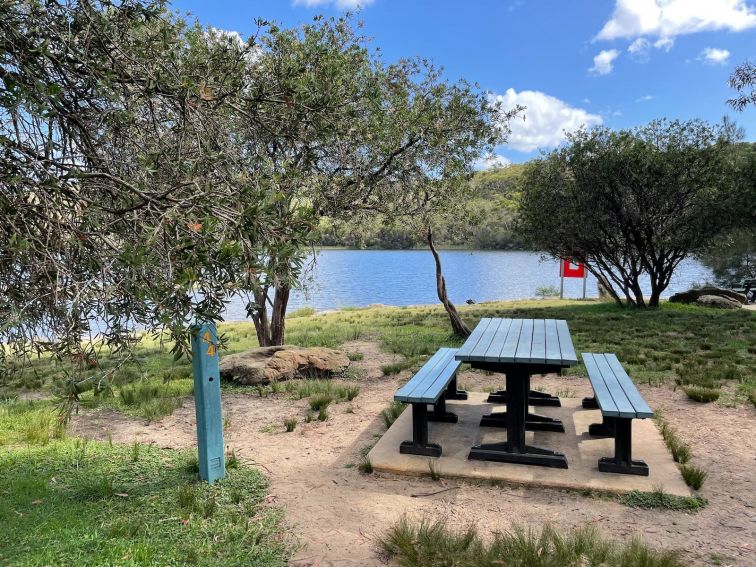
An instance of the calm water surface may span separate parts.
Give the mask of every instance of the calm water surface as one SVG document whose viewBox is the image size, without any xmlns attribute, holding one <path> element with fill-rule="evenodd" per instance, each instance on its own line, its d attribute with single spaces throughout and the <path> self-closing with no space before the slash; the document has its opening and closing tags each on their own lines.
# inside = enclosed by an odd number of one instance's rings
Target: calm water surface
<svg viewBox="0 0 756 567">
<path fill-rule="evenodd" d="M 377 250 L 323 250 L 316 255 L 309 271 L 308 283 L 303 289 L 293 292 L 289 304 L 289 311 L 304 307 L 312 307 L 319 311 L 351 306 L 366 306 L 371 304 L 406 305 L 438 303 L 435 286 L 435 269 L 431 253 L 426 250 L 381 251 Z M 533 298 L 537 287 L 544 286 L 559 287 L 559 264 L 552 260 L 542 261 L 538 253 L 515 251 L 469 251 L 441 251 L 441 258 L 449 296 L 454 303 L 462 304 L 469 298 L 477 302 Z M 712 278 L 710 270 L 695 260 L 686 260 L 678 268 L 664 296 L 689 289 L 692 284 L 704 282 Z M 226 320 L 243 320 L 247 317 L 241 300 L 230 303 L 226 315 Z M 565 297 L 582 297 L 582 279 L 565 279 Z M 597 297 L 596 279 L 589 275 L 587 282 L 587 297 Z M 649 292 L 646 284 L 643 292 Z"/>
</svg>

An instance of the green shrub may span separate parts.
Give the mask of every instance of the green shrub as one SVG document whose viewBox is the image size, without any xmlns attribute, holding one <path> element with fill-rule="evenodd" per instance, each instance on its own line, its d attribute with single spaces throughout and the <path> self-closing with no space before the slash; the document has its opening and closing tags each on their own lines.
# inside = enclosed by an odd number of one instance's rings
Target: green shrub
<svg viewBox="0 0 756 567">
<path fill-rule="evenodd" d="M 701 386 L 694 386 L 683 386 L 683 390 L 690 399 L 703 403 L 709 403 L 717 400 L 720 396 L 720 390 Z"/>
<path fill-rule="evenodd" d="M 370 459 L 366 453 L 360 457 L 360 461 L 358 467 L 359 471 L 364 474 L 373 474 L 373 468 L 372 463 Z"/>
<path fill-rule="evenodd" d="M 327 405 L 326 406 L 322 406 L 318 411 L 318 415 L 317 416 L 318 421 L 326 421 L 329 417 Z"/>
<path fill-rule="evenodd" d="M 293 432 L 295 429 L 298 422 L 296 418 L 288 418 L 284 420 L 284 424 L 286 432 Z"/>
<path fill-rule="evenodd" d="M 351 352 L 347 352 L 347 357 L 348 357 L 350 361 L 361 361 L 364 359 L 364 355 L 362 352 L 354 351 L 349 351 Z"/>
</svg>

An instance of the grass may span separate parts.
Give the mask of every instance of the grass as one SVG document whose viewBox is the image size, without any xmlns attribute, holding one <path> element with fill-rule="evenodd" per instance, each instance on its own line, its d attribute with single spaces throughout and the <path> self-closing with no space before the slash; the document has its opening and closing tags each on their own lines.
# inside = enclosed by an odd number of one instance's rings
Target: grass
<svg viewBox="0 0 756 567">
<path fill-rule="evenodd" d="M 660 488 L 652 492 L 632 491 L 619 497 L 620 503 L 634 508 L 653 509 L 664 509 L 676 511 L 696 511 L 706 506 L 707 501 L 701 497 L 679 496 L 668 494 Z"/>
<path fill-rule="evenodd" d="M 297 423 L 298 423 L 296 418 L 288 418 L 284 420 L 284 425 L 286 432 L 292 432 L 295 430 Z"/>
<path fill-rule="evenodd" d="M 317 394 L 312 396 L 309 400 L 309 405 L 311 410 L 315 411 L 319 411 L 327 408 L 333 401 L 333 397 L 329 394 Z"/>
<path fill-rule="evenodd" d="M 336 401 L 351 401 L 355 399 L 360 391 L 359 385 L 351 384 L 344 384 L 325 379 L 299 379 L 286 382 L 283 387 L 284 391 L 290 394 L 292 398 L 297 399 L 310 398 L 311 401 L 315 398 L 321 399 L 330 398 L 329 403 Z M 313 411 L 319 409 L 318 407 L 312 407 Z"/>
<path fill-rule="evenodd" d="M 384 554 L 401 567 L 465 566 L 486 567 L 562 567 L 590 565 L 601 565 L 609 567 L 643 566 L 648 567 L 683 567 L 678 552 L 653 550 L 636 537 L 623 543 L 601 538 L 595 530 L 587 528 L 561 533 L 547 525 L 541 531 L 514 526 L 510 531 L 495 534 L 490 541 L 484 540 L 473 526 L 460 531 L 451 530 L 444 520 L 433 521 L 426 518 L 411 520 L 404 516 L 379 539 L 379 546 Z"/>
<path fill-rule="evenodd" d="M 395 421 L 403 412 L 406 408 L 408 404 L 394 400 L 390 403 L 388 407 L 381 411 L 381 417 L 387 430 Z"/>
<path fill-rule="evenodd" d="M 699 491 L 708 475 L 706 471 L 698 467 L 688 464 L 679 466 L 681 473 L 686 483 L 695 490 Z"/>
<path fill-rule="evenodd" d="M 661 413 L 657 411 L 654 417 L 654 419 L 667 446 L 672 454 L 674 461 L 681 464 L 685 464 L 690 460 L 692 453 L 689 445 L 685 443 L 663 417 Z"/>
<path fill-rule="evenodd" d="M 566 318 L 577 352 L 615 352 L 636 382 L 655 385 L 675 382 L 682 386 L 697 386 L 728 391 L 726 402 L 756 404 L 756 316 L 745 310 L 715 310 L 692 306 L 664 303 L 660 309 L 646 310 L 621 309 L 607 302 L 545 300 L 487 303 L 459 307 L 460 314 L 471 328 L 482 317 Z M 144 334 L 132 360 L 125 365 L 117 354 L 99 353 L 96 367 L 81 369 L 72 361 L 58 361 L 49 356 L 31 360 L 25 372 L 7 372 L 0 375 L 0 391 L 13 395 L 20 390 L 55 392 L 64 390 L 68 380 L 108 375 L 114 396 L 106 388 L 97 397 L 92 390 L 81 395 L 83 404 L 112 406 L 129 414 L 155 419 L 179 406 L 177 402 L 153 402 L 159 398 L 179 398 L 192 393 L 191 369 L 188 360 L 173 362 L 169 344 L 161 344 L 160 338 Z M 443 346 L 455 346 L 461 342 L 450 335 L 447 315 L 440 306 L 427 307 L 351 309 L 315 316 L 302 311 L 289 320 L 286 343 L 303 346 L 339 347 L 344 343 L 364 336 L 378 341 L 384 350 L 403 356 L 404 360 L 385 369 L 389 374 L 411 367 Z M 218 327 L 226 346 L 225 354 L 243 351 L 258 345 L 252 323 L 224 323 Z M 119 389 L 138 382 L 171 385 L 156 396 L 132 405 L 123 403 Z M 578 365 L 574 372 L 585 376 L 585 369 Z M 22 364 L 13 362 L 9 365 L 18 370 Z M 310 395 L 294 393 L 302 398 Z"/>
<path fill-rule="evenodd" d="M 45 445 L 51 442 L 65 437 L 65 429 L 59 420 L 52 401 L 42 401 L 20 400 L 16 398 L 9 398 L 0 401 L 0 447 L 11 445 Z"/>
<path fill-rule="evenodd" d="M 0 452 L 0 526 L 0 564 L 27 565 L 167 565 L 204 564 L 285 566 L 289 548 L 281 536 L 280 513 L 264 505 L 267 482 L 257 471 L 242 466 L 229 470 L 227 478 L 212 485 L 198 482 L 190 453 L 161 449 L 148 445 L 141 446 L 135 461 L 133 446 L 73 440 L 55 441 L 43 445 L 13 448 Z"/>
<path fill-rule="evenodd" d="M 428 467 L 430 476 L 433 481 L 439 481 L 441 478 L 441 474 L 437 464 L 434 461 L 430 460 L 428 462 Z"/>
<path fill-rule="evenodd" d="M 720 396 L 720 390 L 716 388 L 712 388 L 701 386 L 696 386 L 692 385 L 690 386 L 683 386 L 683 390 L 688 397 L 689 398 L 695 401 L 703 403 L 709 403 L 717 400 Z"/>
</svg>

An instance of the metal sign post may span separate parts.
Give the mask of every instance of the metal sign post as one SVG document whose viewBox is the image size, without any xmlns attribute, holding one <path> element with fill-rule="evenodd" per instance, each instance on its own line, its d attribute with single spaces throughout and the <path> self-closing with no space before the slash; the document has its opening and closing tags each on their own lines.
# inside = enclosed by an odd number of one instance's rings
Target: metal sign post
<svg viewBox="0 0 756 567">
<path fill-rule="evenodd" d="M 195 326 L 192 335 L 193 368 L 199 466 L 201 479 L 211 483 L 225 477 L 225 464 L 224 445 L 222 425 L 218 346 L 216 326 L 210 323 Z"/>
<path fill-rule="evenodd" d="M 571 258 L 560 258 L 560 276 L 561 280 L 560 291 L 560 299 L 564 298 L 564 277 L 575 278 L 583 278 L 583 300 L 586 296 L 586 284 L 587 272 L 584 263 L 575 260 Z"/>
</svg>

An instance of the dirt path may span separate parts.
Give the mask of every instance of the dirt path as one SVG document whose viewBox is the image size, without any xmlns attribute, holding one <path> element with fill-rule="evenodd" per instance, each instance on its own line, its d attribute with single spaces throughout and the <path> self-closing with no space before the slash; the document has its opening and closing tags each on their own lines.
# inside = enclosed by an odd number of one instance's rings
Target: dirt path
<svg viewBox="0 0 756 567">
<path fill-rule="evenodd" d="M 711 504 L 698 514 L 632 509 L 607 500 L 566 491 L 511 486 L 497 487 L 464 482 L 380 475 L 361 475 L 356 468 L 361 450 L 384 431 L 380 413 L 405 377 L 382 378 L 379 366 L 396 359 L 369 342 L 353 342 L 345 347 L 365 353 L 364 361 L 354 363 L 364 372 L 359 396 L 352 402 L 331 406 L 329 421 L 304 423 L 307 401 L 292 401 L 280 396 L 266 398 L 244 394 L 224 395 L 224 415 L 231 420 L 226 432 L 226 443 L 240 458 L 263 467 L 271 481 L 270 502 L 285 509 L 287 525 L 302 545 L 291 565 L 299 566 L 384 565 L 376 552 L 375 539 L 402 514 L 445 516 L 454 527 L 476 523 L 483 535 L 506 530 L 513 522 L 536 527 L 548 522 L 560 528 L 594 525 L 603 533 L 619 539 L 640 535 L 652 545 L 683 549 L 688 564 L 756 565 L 756 490 L 756 410 L 750 407 L 728 408 L 690 403 L 682 395 L 661 387 L 643 390 L 652 407 L 659 408 L 693 448 L 696 463 L 711 473 L 702 491 Z M 150 425 L 106 411 L 78 417 L 73 425 L 75 433 L 122 442 L 151 442 L 164 447 L 185 447 L 195 445 L 194 409 L 191 399 L 172 416 Z M 534 382 L 562 395 L 579 397 L 590 394 L 586 380 L 551 376 Z M 475 373 L 462 374 L 459 381 L 476 390 L 498 385 L 494 378 Z M 296 416 L 300 422 L 294 433 L 283 433 L 283 418 Z M 423 496 L 446 488 L 439 494 Z"/>
</svg>

